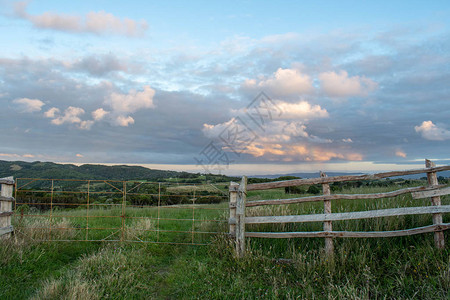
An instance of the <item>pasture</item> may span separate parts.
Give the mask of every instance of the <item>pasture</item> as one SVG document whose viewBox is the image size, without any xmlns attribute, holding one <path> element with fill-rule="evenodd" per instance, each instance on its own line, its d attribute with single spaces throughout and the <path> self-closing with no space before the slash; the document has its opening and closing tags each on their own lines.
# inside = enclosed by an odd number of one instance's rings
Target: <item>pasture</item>
<svg viewBox="0 0 450 300">
<path fill-rule="evenodd" d="M 160 228 L 167 231 L 156 231 L 157 207 L 126 207 L 127 219 L 123 231 L 116 234 L 131 242 L 101 241 L 89 242 L 39 241 L 51 235 L 53 240 L 86 240 L 86 230 L 83 230 L 86 214 L 86 209 L 57 209 L 50 220 L 38 216 L 49 211 L 35 212 L 33 217 L 21 217 L 17 215 L 13 218 L 16 234 L 10 240 L 2 241 L 0 249 L 0 298 L 5 299 L 89 299 L 142 298 L 155 299 L 180 298 L 184 299 L 205 298 L 272 298 L 276 299 L 317 298 L 351 298 L 355 299 L 394 298 L 447 299 L 450 294 L 450 254 L 448 244 L 441 250 L 434 248 L 433 233 L 405 237 L 366 239 L 335 239 L 335 256 L 330 260 L 324 254 L 322 238 L 266 239 L 252 238 L 246 242 L 247 255 L 240 259 L 235 256 L 233 241 L 227 236 L 228 224 L 223 222 L 201 221 L 190 222 L 175 220 L 192 218 L 192 211 L 188 205 L 160 208 L 160 216 L 165 215 L 166 219 Z M 431 215 L 417 215 L 336 222 L 332 225 L 339 230 L 390 230 L 423 226 L 431 223 Z M 333 212 L 364 210 L 409 206 L 427 205 L 427 199 L 412 199 L 409 194 L 395 197 L 373 200 L 337 200 L 333 205 Z M 269 215 L 307 214 L 323 210 L 323 203 L 301 203 L 297 204 L 248 208 L 248 216 Z M 122 218 L 102 218 L 101 216 L 120 215 L 122 210 L 112 207 L 89 209 L 90 217 L 89 226 L 100 228 L 114 228 Z M 319 230 L 322 223 L 303 223 L 299 224 L 248 224 L 251 231 Z M 204 220 L 222 220 L 227 218 L 228 202 L 216 204 L 202 204 L 202 211 Z M 248 191 L 248 200 L 288 198 L 283 188 L 266 191 Z M 345 188 L 342 193 L 370 193 L 394 190 L 396 186 Z M 88 240 L 104 238 L 114 232 L 106 230 L 88 231 Z M 208 245 L 183 245 L 192 241 L 192 233 L 177 234 L 178 231 L 220 232 L 195 236 L 196 243 Z M 450 204 L 449 195 L 441 198 L 443 206 Z M 140 241 L 155 241 L 159 233 L 161 244 Z M 443 214 L 444 222 L 450 222 L 450 214 Z M 411 186 L 424 184 L 416 180 Z M 164 241 L 179 242 L 165 245 Z M 52 232 L 42 229 L 51 226 Z M 449 241 L 448 230 L 444 237 Z"/>
</svg>

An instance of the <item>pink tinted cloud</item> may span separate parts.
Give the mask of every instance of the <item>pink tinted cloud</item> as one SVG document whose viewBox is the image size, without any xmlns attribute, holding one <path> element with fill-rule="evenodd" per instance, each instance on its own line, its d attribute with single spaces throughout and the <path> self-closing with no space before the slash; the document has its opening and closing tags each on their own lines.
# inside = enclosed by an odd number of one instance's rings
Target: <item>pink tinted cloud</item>
<svg viewBox="0 0 450 300">
<path fill-rule="evenodd" d="M 63 14 L 59 14 L 54 12 L 45 12 L 39 15 L 31 15 L 27 13 L 28 2 L 16 2 L 14 8 L 14 12 L 17 17 L 30 21 L 34 27 L 69 32 L 80 32 L 91 33 L 100 35 L 107 34 L 111 34 L 122 35 L 130 37 L 143 36 L 149 27 L 145 20 L 136 21 L 128 18 L 119 18 L 110 13 L 103 11 L 93 12 L 89 12 L 84 16 Z"/>
</svg>

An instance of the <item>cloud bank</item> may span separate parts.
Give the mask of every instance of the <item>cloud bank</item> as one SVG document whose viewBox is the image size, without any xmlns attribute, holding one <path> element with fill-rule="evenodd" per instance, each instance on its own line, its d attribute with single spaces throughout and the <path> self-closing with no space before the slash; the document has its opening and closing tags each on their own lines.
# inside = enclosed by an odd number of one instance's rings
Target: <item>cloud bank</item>
<svg viewBox="0 0 450 300">
<path fill-rule="evenodd" d="M 327 110 L 318 105 L 312 105 L 304 100 L 292 103 L 280 100 L 273 101 L 272 114 L 268 113 L 266 104 L 234 111 L 239 116 L 219 124 L 203 124 L 203 133 L 209 138 L 223 141 L 222 148 L 231 154 L 239 152 L 270 161 L 328 161 L 333 159 L 350 160 L 362 160 L 362 155 L 350 150 L 346 147 L 332 146 L 333 140 L 317 136 L 309 132 L 308 125 L 311 120 L 329 118 Z M 251 116 L 258 116 L 267 120 L 259 127 L 251 122 L 256 120 Z M 229 140 L 225 139 L 231 135 L 234 137 Z"/>
</svg>

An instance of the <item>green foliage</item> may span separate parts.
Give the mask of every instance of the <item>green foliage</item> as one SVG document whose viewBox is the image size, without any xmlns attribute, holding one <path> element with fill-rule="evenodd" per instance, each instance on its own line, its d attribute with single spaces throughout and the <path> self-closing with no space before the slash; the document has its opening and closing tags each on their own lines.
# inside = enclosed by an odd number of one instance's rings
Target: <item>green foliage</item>
<svg viewBox="0 0 450 300">
<path fill-rule="evenodd" d="M 317 194 L 321 193 L 321 188 L 317 185 L 312 185 L 308 187 L 307 193 L 310 194 Z"/>
</svg>

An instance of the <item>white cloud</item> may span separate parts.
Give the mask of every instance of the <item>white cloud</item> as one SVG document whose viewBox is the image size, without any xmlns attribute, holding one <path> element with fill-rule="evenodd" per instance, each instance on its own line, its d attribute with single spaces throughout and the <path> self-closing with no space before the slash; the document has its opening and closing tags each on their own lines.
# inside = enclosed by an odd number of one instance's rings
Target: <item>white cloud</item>
<svg viewBox="0 0 450 300">
<path fill-rule="evenodd" d="M 15 12 L 16 16 L 30 21 L 35 27 L 68 32 L 85 32 L 97 34 L 115 34 L 129 36 L 131 37 L 143 35 L 149 26 L 145 20 L 137 21 L 127 18 L 120 19 L 112 14 L 104 11 L 94 12 L 87 13 L 84 17 L 76 15 L 60 14 L 52 12 L 45 12 L 40 15 L 31 15 L 27 13 L 28 2 L 15 2 Z"/>
<path fill-rule="evenodd" d="M 327 110 L 320 107 L 320 105 L 312 105 L 306 101 L 300 101 L 295 103 L 291 103 L 282 101 L 276 101 L 276 106 L 280 109 L 282 113 L 281 113 L 280 117 L 284 119 L 308 119 L 325 118 L 329 116 Z"/>
<path fill-rule="evenodd" d="M 353 143 L 353 140 L 350 138 L 345 138 L 347 139 L 342 139 L 343 142 L 348 143 Z"/>
<path fill-rule="evenodd" d="M 73 124 L 77 124 L 77 128 L 84 130 L 90 130 L 95 121 L 91 120 L 81 120 L 80 116 L 86 112 L 82 108 L 69 106 L 64 112 L 61 116 L 59 108 L 53 107 L 48 110 L 44 114 L 44 116 L 52 119 L 51 123 L 55 125 L 61 125 L 65 123 Z"/>
<path fill-rule="evenodd" d="M 100 108 L 92 112 L 92 116 L 96 122 L 97 121 L 102 120 L 109 112 L 104 110 L 103 108 Z"/>
<path fill-rule="evenodd" d="M 134 124 L 135 120 L 129 115 L 143 109 L 154 108 L 153 98 L 156 92 L 149 86 L 147 85 L 143 87 L 143 91 L 137 91 L 133 89 L 127 94 L 112 93 L 109 97 L 105 102 L 105 103 L 110 105 L 112 109 L 110 113 L 103 110 L 100 111 L 99 109 L 94 112 L 96 117 L 102 117 L 109 113 L 113 125 L 123 126 L 125 127 Z"/>
<path fill-rule="evenodd" d="M 434 124 L 433 123 L 432 121 L 423 121 L 421 125 L 419 126 L 415 126 L 415 130 L 416 132 L 421 134 L 422 137 L 428 140 L 439 141 L 443 141 L 449 139 L 450 139 L 450 131 L 443 128 L 440 128 Z"/>
<path fill-rule="evenodd" d="M 12 100 L 14 104 L 18 105 L 20 111 L 23 112 L 29 113 L 41 111 L 43 105 L 44 107 L 45 103 L 38 99 L 21 98 L 19 99 Z"/>
<path fill-rule="evenodd" d="M 254 118 L 258 118 L 263 115 L 270 115 L 270 119 L 278 120 L 285 119 L 292 119 L 305 121 L 314 119 L 330 117 L 327 110 L 318 105 L 313 105 L 306 101 L 302 100 L 293 103 L 280 100 L 265 100 L 265 102 L 261 102 L 255 106 L 252 106 L 248 108 L 244 108 L 237 110 L 232 110 L 233 115 L 244 117 L 248 114 L 252 115 Z"/>
<path fill-rule="evenodd" d="M 81 116 L 85 114 L 85 110 L 83 108 L 70 106 L 61 114 L 59 109 L 55 107 L 51 108 L 44 113 L 44 116 L 51 119 L 51 123 L 55 125 L 70 124 L 76 124 L 79 129 L 86 130 L 90 130 L 95 123 L 106 119 L 106 121 L 115 126 L 121 126 L 126 127 L 135 123 L 134 118 L 129 115 L 143 109 L 154 108 L 153 98 L 155 91 L 148 86 L 144 86 L 142 91 L 130 90 L 128 94 L 111 93 L 111 95 L 105 100 L 105 104 L 111 106 L 112 111 L 108 111 L 102 108 L 99 108 L 91 112 L 92 120 L 82 120 Z"/>
<path fill-rule="evenodd" d="M 273 75 L 272 77 L 265 79 L 263 78 L 259 80 L 251 79 L 246 80 L 243 85 L 243 88 L 248 89 L 261 89 L 267 91 L 270 95 L 287 96 L 285 95 L 303 94 L 311 92 L 313 89 L 312 80 L 307 74 L 303 74 L 299 71 L 295 69 L 285 69 L 279 68 Z"/>
<path fill-rule="evenodd" d="M 78 124 L 82 122 L 79 116 L 84 114 L 85 112 L 82 108 L 69 106 L 64 112 L 65 113 L 61 116 L 56 117 L 56 115 L 53 117 L 55 117 L 51 122 L 52 124 L 57 125 L 61 125 L 65 123 L 74 124 Z"/>
<path fill-rule="evenodd" d="M 326 72 L 319 74 L 319 79 L 321 82 L 321 87 L 328 96 L 337 97 L 360 96 L 365 96 L 377 88 L 378 84 L 370 79 L 363 76 L 357 76 L 349 77 L 347 71 L 341 71 L 338 73 L 330 71 L 332 72 Z"/>
<path fill-rule="evenodd" d="M 113 121 L 114 124 L 120 126 L 126 127 L 131 124 L 134 124 L 135 121 L 134 120 L 131 116 L 123 117 L 125 116 L 117 116 Z"/>
<path fill-rule="evenodd" d="M 127 114 L 128 113 L 133 113 L 141 109 L 150 108 L 154 108 L 155 106 L 153 102 L 153 99 L 155 92 L 150 86 L 147 85 L 143 87 L 144 91 L 140 92 L 133 89 L 127 94 L 112 93 L 110 96 L 109 102 L 114 112 L 119 113 Z"/>
<path fill-rule="evenodd" d="M 44 114 L 45 117 L 50 118 L 55 118 L 56 114 L 60 112 L 59 108 L 53 107 L 51 108 L 47 111 Z"/>
<path fill-rule="evenodd" d="M 84 156 L 84 155 L 78 153 L 77 155 L 76 153 L 76 157 L 81 158 L 85 157 Z"/>
</svg>

